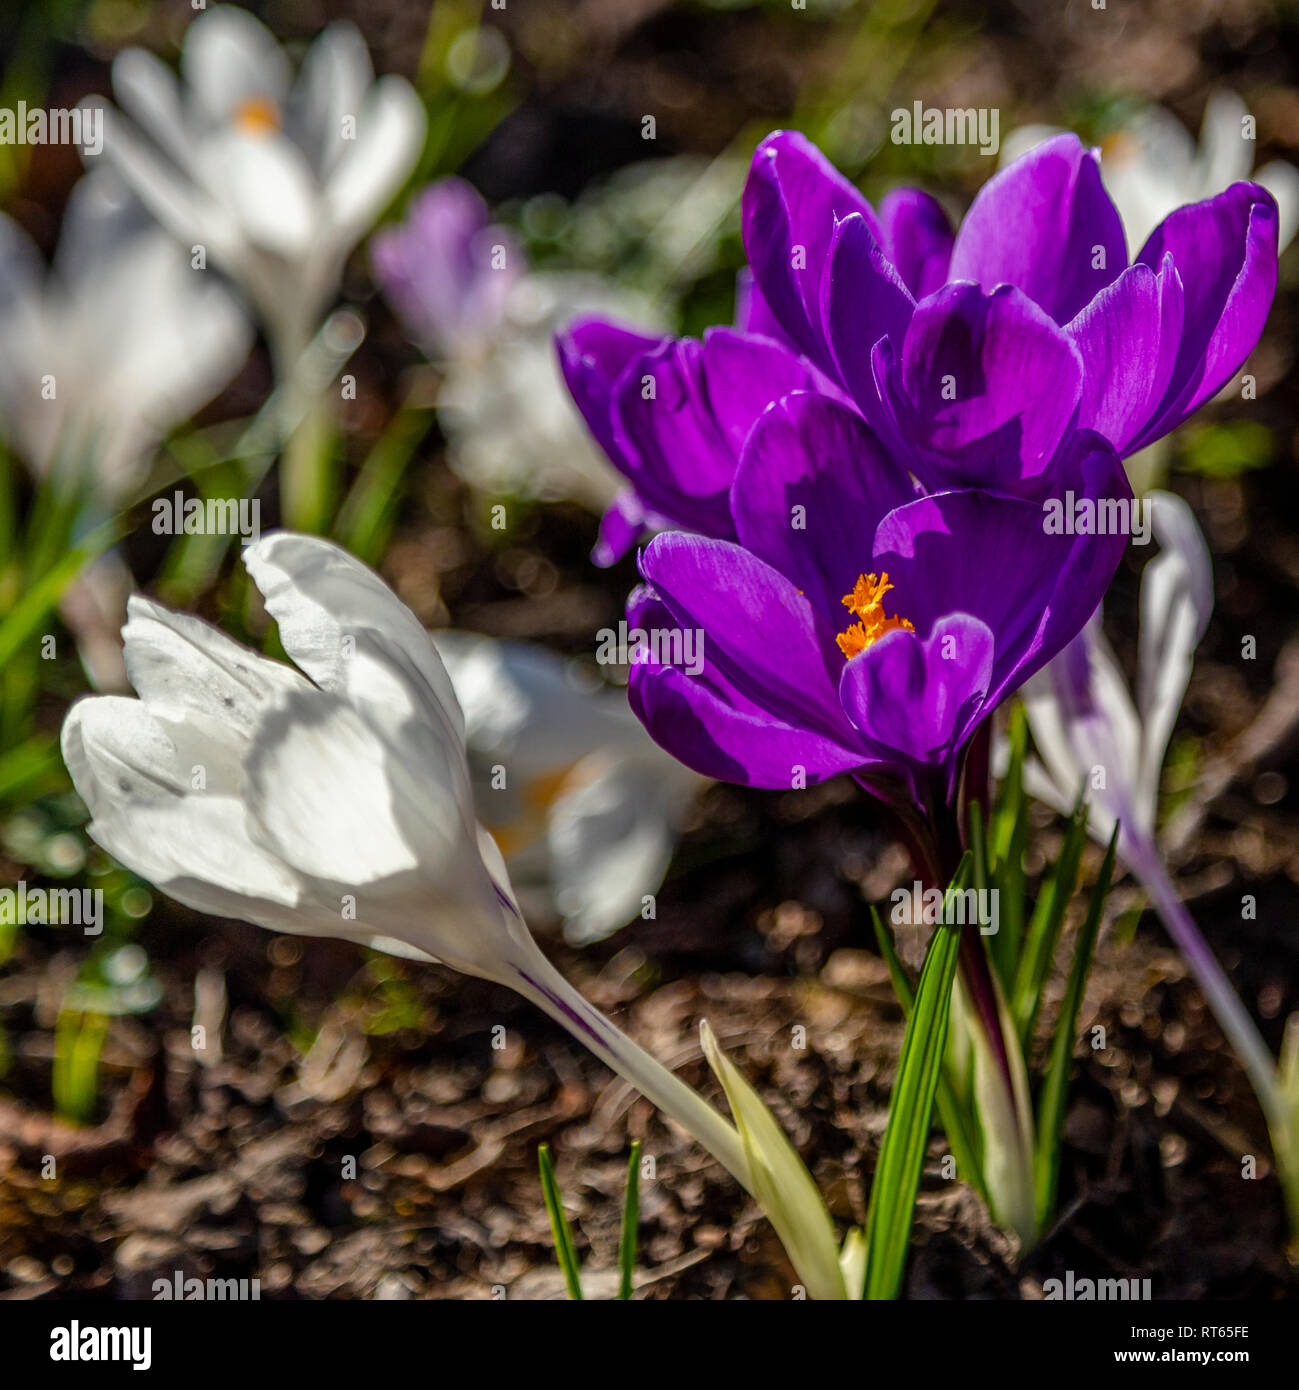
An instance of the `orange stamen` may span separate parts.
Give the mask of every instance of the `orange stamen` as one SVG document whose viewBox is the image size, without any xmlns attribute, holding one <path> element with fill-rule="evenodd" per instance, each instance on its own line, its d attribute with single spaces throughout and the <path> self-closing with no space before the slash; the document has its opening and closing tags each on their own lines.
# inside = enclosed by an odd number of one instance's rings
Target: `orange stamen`
<svg viewBox="0 0 1299 1390">
<path fill-rule="evenodd" d="M 911 620 L 895 616 L 886 616 L 883 609 L 883 596 L 894 588 L 885 572 L 877 577 L 874 573 L 859 576 L 851 593 L 843 597 L 842 602 L 859 621 L 837 636 L 836 641 L 844 655 L 850 659 L 862 653 L 887 633 L 900 630 L 915 631 Z"/>
<path fill-rule="evenodd" d="M 280 111 L 276 102 L 265 96 L 254 96 L 246 99 L 239 104 L 233 113 L 232 122 L 242 133 L 250 135 L 266 135 L 279 131 L 282 125 Z"/>
</svg>

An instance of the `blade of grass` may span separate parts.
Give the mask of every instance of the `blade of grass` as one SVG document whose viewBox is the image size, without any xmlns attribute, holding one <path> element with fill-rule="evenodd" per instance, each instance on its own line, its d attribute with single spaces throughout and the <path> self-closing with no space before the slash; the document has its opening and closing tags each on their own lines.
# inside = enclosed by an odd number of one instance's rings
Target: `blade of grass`
<svg viewBox="0 0 1299 1390">
<path fill-rule="evenodd" d="M 412 455 L 429 430 L 433 417 L 430 409 L 403 404 L 369 452 L 354 484 L 339 512 L 334 529 L 335 538 L 366 563 L 375 563 L 381 555 L 390 530 L 398 499 L 397 492 Z"/>
<path fill-rule="evenodd" d="M 1087 836 L 1087 808 L 1080 795 L 1053 870 L 1044 882 L 1026 933 L 1011 992 L 1011 1012 L 1023 1046 L 1027 1050 L 1035 1023 L 1043 985 L 1052 960 L 1065 912 L 1077 881 L 1079 865 Z"/>
<path fill-rule="evenodd" d="M 1038 1231 L 1044 1230 L 1054 1211 L 1058 1186 L 1060 1147 L 1077 1022 L 1100 922 L 1113 873 L 1118 830 L 1115 826 L 1079 935 L 1038 1104 L 1035 1179 Z"/>
<path fill-rule="evenodd" d="M 639 1220 L 639 1167 L 642 1144 L 639 1139 L 632 1142 L 628 1167 L 618 1260 L 620 1276 L 617 1300 L 628 1301 L 632 1298 L 634 1268 L 637 1255 Z"/>
<path fill-rule="evenodd" d="M 562 1208 L 562 1198 L 556 1179 L 548 1145 L 542 1144 L 538 1150 L 538 1160 L 544 1200 L 550 1221 L 557 1257 L 571 1300 L 582 1301 L 584 1297 L 581 1286 L 580 1271 L 570 1226 Z"/>
<path fill-rule="evenodd" d="M 920 1175 L 932 1119 L 933 1104 L 941 1073 L 953 987 L 962 933 L 947 926 L 938 926 L 931 939 L 906 1030 L 885 1136 L 872 1185 L 867 1224 L 867 1271 L 865 1297 L 874 1300 L 895 1298 L 901 1286 Z M 961 891 L 970 871 L 971 853 L 967 851 L 947 892 Z"/>
<path fill-rule="evenodd" d="M 959 1178 L 969 1183 L 983 1196 L 984 1191 L 982 1170 L 977 1158 L 978 1148 L 967 1124 L 963 1108 L 944 1069 L 939 1081 L 936 1098 L 940 1121 L 956 1162 Z M 878 944 L 888 967 L 893 988 L 907 1020 L 911 1018 L 914 997 L 911 985 L 890 933 L 876 909 L 871 905 L 872 920 Z"/>
</svg>

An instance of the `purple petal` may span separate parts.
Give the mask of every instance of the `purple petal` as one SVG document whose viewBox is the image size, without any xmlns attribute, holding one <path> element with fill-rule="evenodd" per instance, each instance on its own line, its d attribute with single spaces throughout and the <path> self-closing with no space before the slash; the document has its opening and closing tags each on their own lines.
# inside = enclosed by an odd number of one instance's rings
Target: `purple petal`
<svg viewBox="0 0 1299 1390">
<path fill-rule="evenodd" d="M 786 578 L 736 544 L 671 531 L 656 537 L 641 554 L 641 570 L 678 627 L 704 633 L 706 660 L 720 679 L 743 695 L 753 708 L 764 710 L 779 721 L 851 747 L 854 740 L 836 693 L 842 659 L 831 629 L 818 616 L 811 602 Z"/>
<path fill-rule="evenodd" d="M 1099 604 L 1128 542 L 1126 529 L 1113 534 L 1056 534 L 1046 529 L 1051 513 L 1039 502 L 970 490 L 938 494 L 901 507 L 883 520 L 874 539 L 874 569 L 887 572 L 896 588 L 888 595 L 899 615 L 910 619 L 922 638 L 947 614 L 964 611 L 980 620 L 994 633 L 996 648 L 988 711 L 1073 639 Z M 1075 516 L 1078 499 L 1131 503 L 1131 494 L 1120 461 L 1101 437 L 1080 431 L 1063 453 L 1061 477 L 1078 485 L 1062 491 L 1058 500 Z"/>
<path fill-rule="evenodd" d="M 840 696 L 846 712 L 858 730 L 864 746 L 883 761 L 902 762 L 920 768 L 946 767 L 954 777 L 958 753 L 984 714 L 993 673 L 995 638 L 986 624 L 962 612 L 940 618 L 926 639 L 905 631 L 892 632 L 846 663 L 840 682 Z"/>
<path fill-rule="evenodd" d="M 914 499 L 917 491 L 905 468 L 890 456 L 857 413 L 822 395 L 804 392 L 790 395 L 763 415 L 750 433 L 732 489 L 731 508 L 740 542 L 807 593 L 825 620 L 842 628 L 852 620 L 840 603 L 859 575 L 871 569 L 870 542 L 881 519 L 892 509 Z"/>
<path fill-rule="evenodd" d="M 1276 203 L 1267 191 L 1253 183 L 1237 183 L 1218 196 L 1174 211 L 1155 229 L 1137 259 L 1150 267 L 1159 267 L 1170 254 L 1185 292 L 1185 312 L 1181 343 L 1168 392 L 1154 419 L 1131 446 L 1137 449 L 1170 430 L 1225 384 L 1253 350 L 1265 322 L 1277 284 L 1278 222 Z"/>
<path fill-rule="evenodd" d="M 820 326 L 820 285 L 837 219 L 860 213 L 877 241 L 882 235 L 878 220 L 866 200 L 802 134 L 781 131 L 766 137 L 756 149 L 742 199 L 743 240 L 756 285 L 787 337 L 824 369 L 832 368 Z"/>
<path fill-rule="evenodd" d="M 873 425 L 881 423 L 881 408 L 872 363 L 873 349 L 885 337 L 898 345 L 903 341 L 916 304 L 892 263 L 888 260 L 865 218 L 857 214 L 836 224 L 822 289 L 822 322 L 841 381 Z"/>
<path fill-rule="evenodd" d="M 739 332 L 756 334 L 773 339 L 795 350 L 763 297 L 754 280 L 752 271 L 746 266 L 737 271 L 734 328 Z"/>
<path fill-rule="evenodd" d="M 607 508 L 601 520 L 598 539 L 591 555 L 592 562 L 599 567 L 608 568 L 624 557 L 634 545 L 647 524 L 647 514 L 634 489 L 628 488 L 619 492 Z"/>
<path fill-rule="evenodd" d="M 569 391 L 594 438 L 616 467 L 625 472 L 625 461 L 614 438 L 611 412 L 613 388 L 631 359 L 669 340 L 659 335 L 653 335 L 603 319 L 579 319 L 556 336 L 556 347 L 562 373 Z"/>
<path fill-rule="evenodd" d="M 1085 150 L 1075 135 L 1063 134 L 1043 142 L 990 179 L 978 193 L 956 237 L 949 272 L 951 280 L 972 280 L 989 290 L 1002 283 L 1014 284 L 1061 324 L 1069 321 L 1128 265 L 1122 222 L 1101 182 L 1098 152 Z"/>
<path fill-rule="evenodd" d="M 880 204 L 879 219 L 883 232 L 883 246 L 909 291 L 918 300 L 942 286 L 947 280 L 954 238 L 947 216 L 939 203 L 930 195 L 914 188 L 898 188 L 886 195 Z"/>
<path fill-rule="evenodd" d="M 733 531 L 728 498 L 739 456 L 753 423 L 771 401 L 791 391 L 809 388 L 818 379 L 808 364 L 774 340 L 714 328 L 699 342 L 686 338 L 667 343 L 629 362 L 615 388 L 613 408 L 614 433 L 622 468 L 644 503 L 679 524 L 707 535 L 730 537 Z"/>
<path fill-rule="evenodd" d="M 988 294 L 970 283 L 950 284 L 918 304 L 896 362 L 885 366 L 885 397 L 898 434 L 914 450 L 916 473 L 931 488 L 974 485 L 1021 493 L 1034 490 L 1074 420 L 1082 389 L 1083 369 L 1079 352 L 1063 331 L 1018 289 L 1005 284 Z"/>
<path fill-rule="evenodd" d="M 1170 255 L 1165 257 L 1157 273 L 1145 264 L 1135 264 L 1096 296 L 1065 329 L 1081 353 L 1084 375 L 1078 425 L 1102 433 L 1122 455 L 1131 452 L 1132 443 L 1150 422 L 1169 385 L 1183 334 L 1183 287 Z"/>
</svg>

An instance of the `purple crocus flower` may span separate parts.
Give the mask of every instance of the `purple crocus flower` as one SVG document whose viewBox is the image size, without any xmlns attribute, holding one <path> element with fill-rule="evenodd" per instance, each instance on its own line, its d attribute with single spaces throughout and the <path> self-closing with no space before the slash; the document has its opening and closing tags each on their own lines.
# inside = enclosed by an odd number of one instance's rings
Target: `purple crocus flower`
<svg viewBox="0 0 1299 1390">
<path fill-rule="evenodd" d="M 629 602 L 630 620 L 649 635 L 631 672 L 630 700 L 654 739 L 707 777 L 782 789 L 849 773 L 912 819 L 911 808 L 949 823 L 964 750 L 994 708 L 1071 640 L 1095 610 L 1121 558 L 1125 537 L 1046 534 L 1041 503 L 976 488 L 926 494 L 851 408 L 817 393 L 795 392 L 766 411 L 748 436 L 728 496 L 735 540 L 673 532 L 655 537 L 640 557 L 646 585 Z M 1058 458 L 1059 486 L 1093 499 L 1130 497 L 1121 462 L 1102 437 L 1077 431 Z M 702 631 L 704 658 L 696 674 L 658 658 L 672 645 L 657 638 L 686 628 Z"/>
<path fill-rule="evenodd" d="M 414 198 L 404 223 L 381 230 L 372 240 L 370 249 L 375 278 L 409 334 L 436 361 L 479 351 L 500 324 L 510 292 L 527 269 L 525 253 L 509 230 L 490 224 L 487 206 L 475 189 L 460 178 L 449 177 L 435 182 Z"/>
<path fill-rule="evenodd" d="M 1099 431 L 1125 456 L 1169 432 L 1226 383 L 1253 349 L 1268 314 L 1277 279 L 1277 208 L 1271 195 L 1259 185 L 1240 181 L 1215 197 L 1179 209 L 1162 222 L 1129 265 L 1121 218 L 1101 183 L 1098 154 L 1068 133 L 1049 139 L 996 175 L 980 190 L 954 238 L 936 204 L 912 192 L 875 212 L 803 136 L 779 131 L 759 145 L 744 196 L 744 237 L 757 288 L 787 336 L 849 390 L 870 422 L 886 436 L 921 431 L 922 474 L 934 485 L 983 480 L 987 458 L 1017 444 L 1026 491 L 1040 478 L 1069 423 Z M 1050 402 L 1052 410 L 1029 421 L 1032 408 Z"/>
<path fill-rule="evenodd" d="M 731 538 L 724 498 L 747 433 L 766 405 L 792 390 L 813 389 L 851 401 L 886 446 L 927 488 L 988 487 L 1035 499 L 1057 492 L 1060 456 L 1077 428 L 1095 429 L 1125 457 L 1174 428 L 1236 372 L 1259 337 L 1276 284 L 1276 207 L 1267 191 L 1247 182 L 1169 215 L 1129 266 L 1122 224 L 1099 178 L 1098 155 L 1067 134 L 1045 142 L 987 182 L 955 236 L 938 202 L 916 189 L 895 190 L 875 209 L 803 136 L 779 131 L 759 145 L 744 194 L 743 231 L 751 268 L 741 281 L 735 330 L 715 330 L 700 343 L 650 339 L 594 320 L 577 325 L 558 345 L 570 387 L 592 431 L 635 490 L 610 520 L 598 558 L 614 558 L 633 542 L 645 511 L 706 535 Z"/>
</svg>

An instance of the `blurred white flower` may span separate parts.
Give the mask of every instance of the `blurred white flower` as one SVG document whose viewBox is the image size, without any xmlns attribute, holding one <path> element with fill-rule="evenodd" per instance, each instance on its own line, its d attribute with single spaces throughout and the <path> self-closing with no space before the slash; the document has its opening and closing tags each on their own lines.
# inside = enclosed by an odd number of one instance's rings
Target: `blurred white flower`
<svg viewBox="0 0 1299 1390">
<path fill-rule="evenodd" d="M 1071 810 L 1084 783 L 1091 810 L 1090 831 L 1102 843 L 1108 841 L 1116 820 L 1121 822 L 1120 854 L 1130 864 L 1139 851 L 1154 850 L 1159 782 L 1166 751 L 1190 677 L 1195 652 L 1213 610 L 1212 558 L 1192 512 L 1182 499 L 1168 492 L 1151 493 L 1153 528 L 1162 549 L 1146 566 L 1141 583 L 1136 704 L 1101 628 L 1099 611 L 1075 641 L 1025 685 L 1022 693 L 1041 764 L 1031 760 L 1024 776 L 1031 793 L 1063 813 Z"/>
<path fill-rule="evenodd" d="M 554 346 L 554 334 L 575 316 L 600 315 L 654 327 L 655 315 L 644 300 L 594 276 L 579 273 L 539 272 L 525 276 L 508 297 L 500 329 L 487 352 L 448 361 L 439 398 L 439 420 L 448 438 L 448 461 L 459 476 L 486 493 L 546 500 L 569 498 L 598 512 L 604 509 L 625 484 L 594 443 L 564 384 Z"/>
<path fill-rule="evenodd" d="M 0 430 L 37 476 L 48 474 L 58 459 L 71 475 L 68 480 L 101 507 L 112 507 L 142 481 L 158 442 L 228 384 L 247 356 L 253 331 L 236 300 L 216 277 L 191 269 L 188 257 L 142 210 L 107 170 L 82 177 L 69 198 L 52 267 L 48 271 L 31 239 L 10 219 L 0 214 Z"/>
<path fill-rule="evenodd" d="M 416 618 L 374 573 L 331 542 L 278 532 L 245 549 L 244 559 L 297 669 L 266 659 L 199 620 L 135 597 L 125 634 L 127 670 L 140 698 L 91 697 L 74 704 L 63 726 L 62 750 L 74 783 L 91 812 L 90 835 L 111 854 L 174 898 L 198 910 L 295 933 L 339 937 L 447 965 L 507 985 L 538 1005 L 696 1137 L 744 1184 L 749 1173 L 737 1131 L 693 1091 L 609 1023 L 545 960 L 522 920 L 500 852 L 475 817 L 460 708 L 438 651 Z"/>
<path fill-rule="evenodd" d="M 683 810 L 705 781 L 653 743 L 619 691 L 584 685 L 572 663 L 549 651 L 467 633 L 446 631 L 433 634 L 462 707 L 478 812 L 502 850 L 529 921 L 562 918 L 566 939 L 577 945 L 606 937 L 642 913 L 646 897 L 656 893 L 667 870 Z"/>
<path fill-rule="evenodd" d="M 187 254 L 150 218 L 108 169 L 83 176 L 68 198 L 53 264 L 48 271 L 35 245 L 16 223 L 0 214 L 0 434 L 37 477 L 47 479 L 89 517 L 119 508 L 144 481 L 160 440 L 222 390 L 238 371 L 251 347 L 252 328 L 237 300 L 216 277 L 191 268 Z M 132 580 L 120 556 L 110 551 L 69 584 L 59 604 L 91 681 L 100 689 L 121 689 L 125 677 L 118 634 Z"/>
<path fill-rule="evenodd" d="M 1254 141 L 1246 136 L 1247 106 L 1236 93 L 1220 89 L 1208 97 L 1198 143 L 1172 114 L 1156 105 L 1142 109 L 1119 131 L 1101 143 L 1101 177 L 1122 217 L 1130 252 L 1137 253 L 1158 224 L 1176 208 L 1213 197 L 1235 182 L 1252 179 L 1273 194 L 1279 206 L 1279 245 L 1283 251 L 1299 228 L 1299 170 L 1285 161 L 1274 160 L 1254 172 Z M 1003 142 L 999 159 L 1003 166 L 1058 131 L 1053 127 L 1034 125 L 1015 130 Z"/>
<path fill-rule="evenodd" d="M 187 247 L 202 245 L 211 261 L 240 284 L 265 323 L 282 377 L 290 371 L 338 290 L 345 259 L 400 188 L 418 160 L 426 124 L 424 109 L 411 85 L 396 75 L 375 79 L 365 42 L 351 23 L 333 23 L 315 39 L 294 79 L 285 53 L 262 23 L 237 6 L 217 5 L 194 20 L 186 30 L 181 52 L 181 82 L 159 59 L 139 48 L 121 52 L 113 63 L 113 91 L 129 121 L 111 108 L 105 111 L 103 158 L 119 170 L 154 214 Z"/>
</svg>

